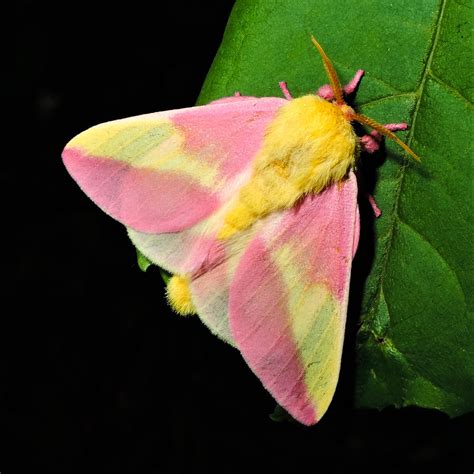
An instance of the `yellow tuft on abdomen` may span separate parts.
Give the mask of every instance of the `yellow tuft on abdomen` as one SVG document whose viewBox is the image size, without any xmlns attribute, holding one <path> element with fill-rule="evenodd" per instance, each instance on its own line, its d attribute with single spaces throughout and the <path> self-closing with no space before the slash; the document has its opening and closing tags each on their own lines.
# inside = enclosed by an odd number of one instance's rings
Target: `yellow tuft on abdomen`
<svg viewBox="0 0 474 474">
<path fill-rule="evenodd" d="M 196 309 L 192 301 L 188 278 L 176 275 L 172 276 L 167 285 L 167 298 L 172 309 L 179 314 L 183 316 L 186 316 L 197 313 Z"/>
</svg>

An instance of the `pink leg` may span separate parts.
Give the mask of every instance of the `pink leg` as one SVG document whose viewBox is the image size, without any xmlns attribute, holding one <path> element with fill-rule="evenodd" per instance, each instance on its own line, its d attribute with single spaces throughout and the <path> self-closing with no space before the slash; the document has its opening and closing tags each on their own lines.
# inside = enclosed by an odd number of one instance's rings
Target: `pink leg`
<svg viewBox="0 0 474 474">
<path fill-rule="evenodd" d="M 403 122 L 401 123 L 397 123 L 385 124 L 384 127 L 389 130 L 394 132 L 399 131 L 407 130 L 409 128 L 408 127 L 407 123 Z M 379 133 L 374 130 L 374 132 Z"/>
<path fill-rule="evenodd" d="M 348 84 L 343 87 L 344 94 L 347 95 L 352 94 L 355 90 L 360 82 L 364 74 L 364 70 L 359 69 L 355 74 L 352 80 Z M 317 94 L 318 95 L 326 100 L 334 100 L 334 94 L 332 89 L 330 85 L 327 84 L 322 86 L 318 89 Z"/>
<path fill-rule="evenodd" d="M 378 131 L 374 130 L 370 134 L 366 134 L 359 139 L 363 151 L 370 153 L 376 152 L 379 148 L 382 137 Z M 387 124 L 383 126 L 391 131 L 395 132 L 397 131 L 406 130 L 409 126 L 405 123 L 400 123 L 396 124 Z"/>
<path fill-rule="evenodd" d="M 241 97 L 241 93 L 238 91 L 237 90 L 234 94 L 235 97 Z"/>
<path fill-rule="evenodd" d="M 366 196 L 373 210 L 375 217 L 378 218 L 382 213 L 381 209 L 378 206 L 374 198 L 371 194 L 367 193 L 366 192 Z"/>
<path fill-rule="evenodd" d="M 280 81 L 279 84 L 281 90 L 284 96 L 287 100 L 292 100 L 293 98 L 290 93 L 287 87 L 287 83 L 284 81 Z"/>
<path fill-rule="evenodd" d="M 343 90 L 346 95 L 352 94 L 358 86 L 365 72 L 364 70 L 360 69 L 355 73 L 355 74 L 353 78 L 348 84 L 344 86 Z"/>
</svg>

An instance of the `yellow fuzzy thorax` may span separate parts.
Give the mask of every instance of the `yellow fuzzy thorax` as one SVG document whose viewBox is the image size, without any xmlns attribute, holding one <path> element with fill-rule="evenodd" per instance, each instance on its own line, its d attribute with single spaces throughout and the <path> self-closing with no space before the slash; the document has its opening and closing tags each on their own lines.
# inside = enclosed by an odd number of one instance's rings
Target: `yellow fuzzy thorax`
<svg viewBox="0 0 474 474">
<path fill-rule="evenodd" d="M 192 314 L 196 314 L 196 310 L 193 303 L 189 286 L 189 280 L 185 277 L 176 275 L 172 276 L 167 285 L 167 297 L 171 307 L 174 311 L 183 316 L 187 316 Z"/>
<path fill-rule="evenodd" d="M 315 95 L 308 95 L 290 101 L 280 108 L 275 118 L 268 127 L 262 146 L 256 157 L 251 178 L 241 189 L 238 198 L 225 217 L 223 226 L 217 236 L 222 239 L 228 238 L 238 231 L 249 227 L 260 218 L 276 210 L 291 207 L 305 193 L 318 193 L 328 186 L 345 178 L 349 169 L 353 167 L 358 151 L 357 140 L 353 129 L 340 107 Z"/>
</svg>

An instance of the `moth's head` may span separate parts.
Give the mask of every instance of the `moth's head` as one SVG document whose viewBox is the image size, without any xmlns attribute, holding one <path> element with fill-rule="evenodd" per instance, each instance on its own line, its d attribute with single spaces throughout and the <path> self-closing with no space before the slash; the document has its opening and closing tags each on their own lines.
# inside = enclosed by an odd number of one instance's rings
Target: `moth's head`
<svg viewBox="0 0 474 474">
<path fill-rule="evenodd" d="M 321 46 L 312 35 L 311 40 L 320 54 L 327 74 L 330 82 L 331 94 L 327 94 L 327 97 L 332 99 L 332 103 L 336 106 L 339 107 L 345 119 L 351 122 L 355 121 L 361 124 L 367 125 L 383 135 L 392 139 L 416 160 L 419 161 L 420 159 L 414 152 L 391 131 L 381 124 L 372 119 L 361 114 L 356 113 L 344 100 L 344 93 L 336 72 L 331 62 Z M 319 93 L 324 99 L 324 89 L 321 95 L 321 88 Z"/>
<path fill-rule="evenodd" d="M 352 122 L 352 118 L 355 114 L 355 113 L 354 109 L 347 104 L 346 103 L 340 104 L 335 103 L 336 106 L 339 107 L 340 110 L 345 119 Z"/>
</svg>

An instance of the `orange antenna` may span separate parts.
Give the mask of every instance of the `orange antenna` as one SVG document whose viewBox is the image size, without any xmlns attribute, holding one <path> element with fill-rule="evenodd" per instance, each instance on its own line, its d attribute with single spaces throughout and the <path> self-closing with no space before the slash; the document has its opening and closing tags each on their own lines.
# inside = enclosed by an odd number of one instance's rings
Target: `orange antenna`
<svg viewBox="0 0 474 474">
<path fill-rule="evenodd" d="M 331 62 L 321 46 L 314 37 L 315 36 L 311 35 L 311 39 L 320 54 L 333 91 L 336 103 L 341 105 L 345 103 L 343 97 L 343 93 L 341 85 L 339 79 L 335 70 Z"/>
<path fill-rule="evenodd" d="M 335 100 L 337 105 L 344 105 L 343 92 L 338 76 L 330 60 L 317 40 L 311 34 L 311 40 L 320 54 L 332 88 L 333 90 Z M 350 120 L 354 120 L 362 124 L 367 125 L 383 135 L 393 140 L 418 162 L 422 160 L 412 151 L 410 147 L 400 140 L 393 132 L 374 120 L 361 114 L 357 114 L 353 112 L 349 116 Z"/>
<path fill-rule="evenodd" d="M 411 148 L 402 141 L 391 131 L 382 125 L 372 119 L 361 114 L 351 113 L 351 119 L 361 123 L 369 126 L 381 134 L 393 140 L 400 146 L 417 161 L 421 161 L 419 157 L 411 149 Z"/>
</svg>

